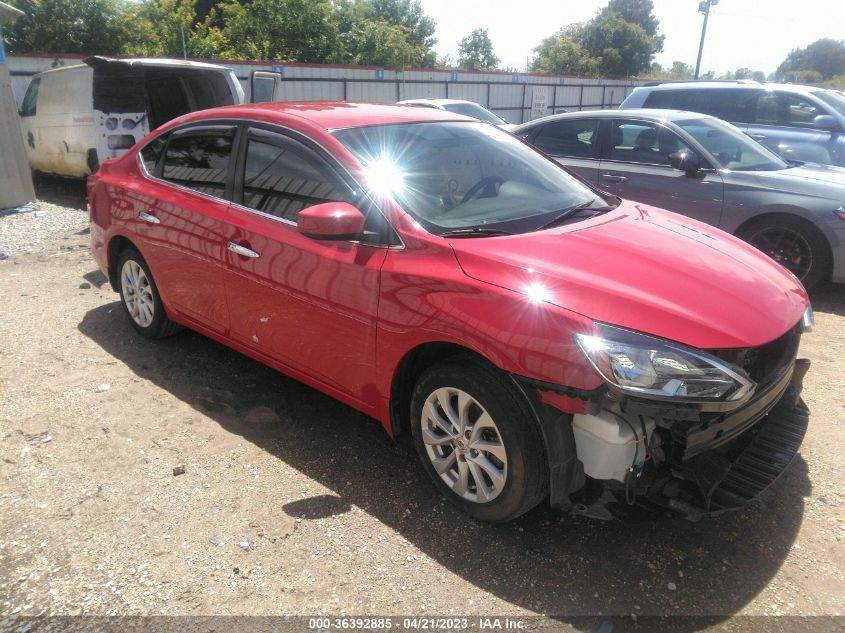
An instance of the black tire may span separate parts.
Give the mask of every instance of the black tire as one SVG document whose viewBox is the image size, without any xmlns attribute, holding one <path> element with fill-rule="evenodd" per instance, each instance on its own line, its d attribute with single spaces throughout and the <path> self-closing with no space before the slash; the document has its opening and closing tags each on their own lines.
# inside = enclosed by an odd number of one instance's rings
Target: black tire
<svg viewBox="0 0 845 633">
<path fill-rule="evenodd" d="M 525 398 L 502 372 L 480 359 L 469 356 L 460 356 L 431 367 L 422 374 L 414 388 L 411 400 L 411 425 L 414 444 L 424 468 L 436 486 L 448 500 L 473 517 L 484 521 L 498 523 L 512 520 L 533 508 L 547 495 L 548 487 L 547 461 L 538 422 Z M 427 399 L 440 389 L 459 390 L 470 396 L 476 403 L 467 407 L 469 418 L 484 410 L 495 422 L 495 431 L 489 428 L 479 431 L 477 438 L 486 441 L 499 439 L 506 456 L 506 462 L 501 462 L 489 453 L 480 456 L 502 465 L 504 484 L 498 487 L 497 495 L 485 501 L 479 501 L 479 492 L 473 493 L 477 500 L 470 500 L 455 491 L 436 470 L 423 439 L 423 428 L 429 424 L 423 418 L 423 410 Z M 462 458 L 466 468 L 479 457 L 479 451 L 471 449 L 470 433 L 475 438 L 475 432 L 470 426 L 466 443 L 459 449 L 449 445 L 432 449 L 448 454 L 455 453 L 455 460 Z M 470 473 L 468 490 L 478 489 L 474 476 Z M 474 472 L 483 473 L 476 465 Z M 479 433 L 489 433 L 484 438 Z M 458 473 L 450 471 L 457 479 Z"/>
<path fill-rule="evenodd" d="M 830 269 L 831 257 L 829 245 L 825 237 L 814 225 L 798 217 L 782 215 L 760 219 L 739 232 L 738 236 L 768 255 L 793 273 L 809 291 L 826 277 Z"/>
<path fill-rule="evenodd" d="M 176 333 L 181 329 L 179 325 L 169 319 L 162 304 L 158 290 L 148 265 L 139 252 L 133 247 L 127 247 L 118 255 L 116 270 L 118 278 L 118 288 L 124 312 L 135 330 L 144 337 L 151 339 L 158 339 L 170 336 Z M 149 295 L 152 312 L 152 317 L 148 322 L 143 318 L 133 314 L 129 306 L 132 301 L 127 298 L 132 296 L 131 284 L 124 277 L 124 268 L 127 264 L 134 265 L 141 269 L 147 282 L 145 286 L 149 291 Z"/>
</svg>

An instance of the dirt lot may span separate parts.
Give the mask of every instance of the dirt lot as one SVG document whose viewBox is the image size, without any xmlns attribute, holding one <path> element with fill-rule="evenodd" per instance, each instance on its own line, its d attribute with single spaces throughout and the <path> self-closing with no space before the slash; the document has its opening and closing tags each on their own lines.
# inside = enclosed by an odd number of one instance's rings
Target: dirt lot
<svg viewBox="0 0 845 633">
<path fill-rule="evenodd" d="M 378 424 L 304 386 L 190 331 L 156 344 L 135 336 L 90 254 L 80 187 L 60 181 L 41 186 L 42 199 L 70 206 L 42 205 L 42 211 L 0 217 L 0 250 L 10 255 L 0 266 L 2 332 L 0 344 L 0 614 L 445 614 L 552 615 L 564 623 L 583 615 L 828 615 L 845 613 L 845 424 L 845 287 L 832 285 L 815 294 L 817 330 L 804 340 L 801 354 L 813 360 L 804 395 L 814 417 L 800 454 L 783 478 L 756 504 L 741 512 L 696 523 L 677 520 L 630 524 L 563 517 L 543 507 L 507 526 L 473 523 L 440 499 L 407 447 L 392 444 Z"/>
</svg>

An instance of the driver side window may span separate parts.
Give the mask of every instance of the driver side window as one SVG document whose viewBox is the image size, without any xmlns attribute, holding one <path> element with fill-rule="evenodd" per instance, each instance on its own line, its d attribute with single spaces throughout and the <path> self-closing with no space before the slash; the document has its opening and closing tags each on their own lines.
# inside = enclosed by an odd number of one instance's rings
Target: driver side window
<svg viewBox="0 0 845 633">
<path fill-rule="evenodd" d="M 611 140 L 610 159 L 620 161 L 653 165 L 670 166 L 669 156 L 673 153 L 680 151 L 694 152 L 677 134 L 655 123 L 631 120 L 613 120 L 611 130 Z"/>
</svg>

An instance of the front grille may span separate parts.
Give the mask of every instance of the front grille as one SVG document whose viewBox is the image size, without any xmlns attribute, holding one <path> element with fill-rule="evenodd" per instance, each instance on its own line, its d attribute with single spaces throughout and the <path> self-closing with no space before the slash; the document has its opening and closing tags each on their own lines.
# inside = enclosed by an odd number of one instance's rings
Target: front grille
<svg viewBox="0 0 845 633">
<path fill-rule="evenodd" d="M 795 359 L 800 341 L 800 329 L 796 326 L 777 339 L 758 347 L 708 350 L 711 354 L 725 361 L 743 369 L 758 386 L 758 391 L 765 387 L 778 378 L 784 368 Z"/>
</svg>

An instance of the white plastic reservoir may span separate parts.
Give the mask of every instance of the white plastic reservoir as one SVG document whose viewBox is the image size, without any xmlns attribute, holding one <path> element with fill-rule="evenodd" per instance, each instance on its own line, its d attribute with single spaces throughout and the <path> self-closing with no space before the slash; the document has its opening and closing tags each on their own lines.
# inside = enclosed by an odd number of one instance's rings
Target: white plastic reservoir
<svg viewBox="0 0 845 633">
<path fill-rule="evenodd" d="M 642 426 L 638 418 L 632 419 L 630 426 L 609 412 L 602 411 L 597 415 L 588 415 L 574 414 L 573 419 L 573 432 L 576 445 L 577 455 L 583 464 L 585 473 L 591 477 L 601 480 L 612 479 L 623 483 L 627 471 L 634 463 L 635 457 L 638 464 L 644 462 L 648 437 L 642 438 Z M 655 426 L 653 420 L 645 419 L 647 437 L 651 435 Z"/>
</svg>

